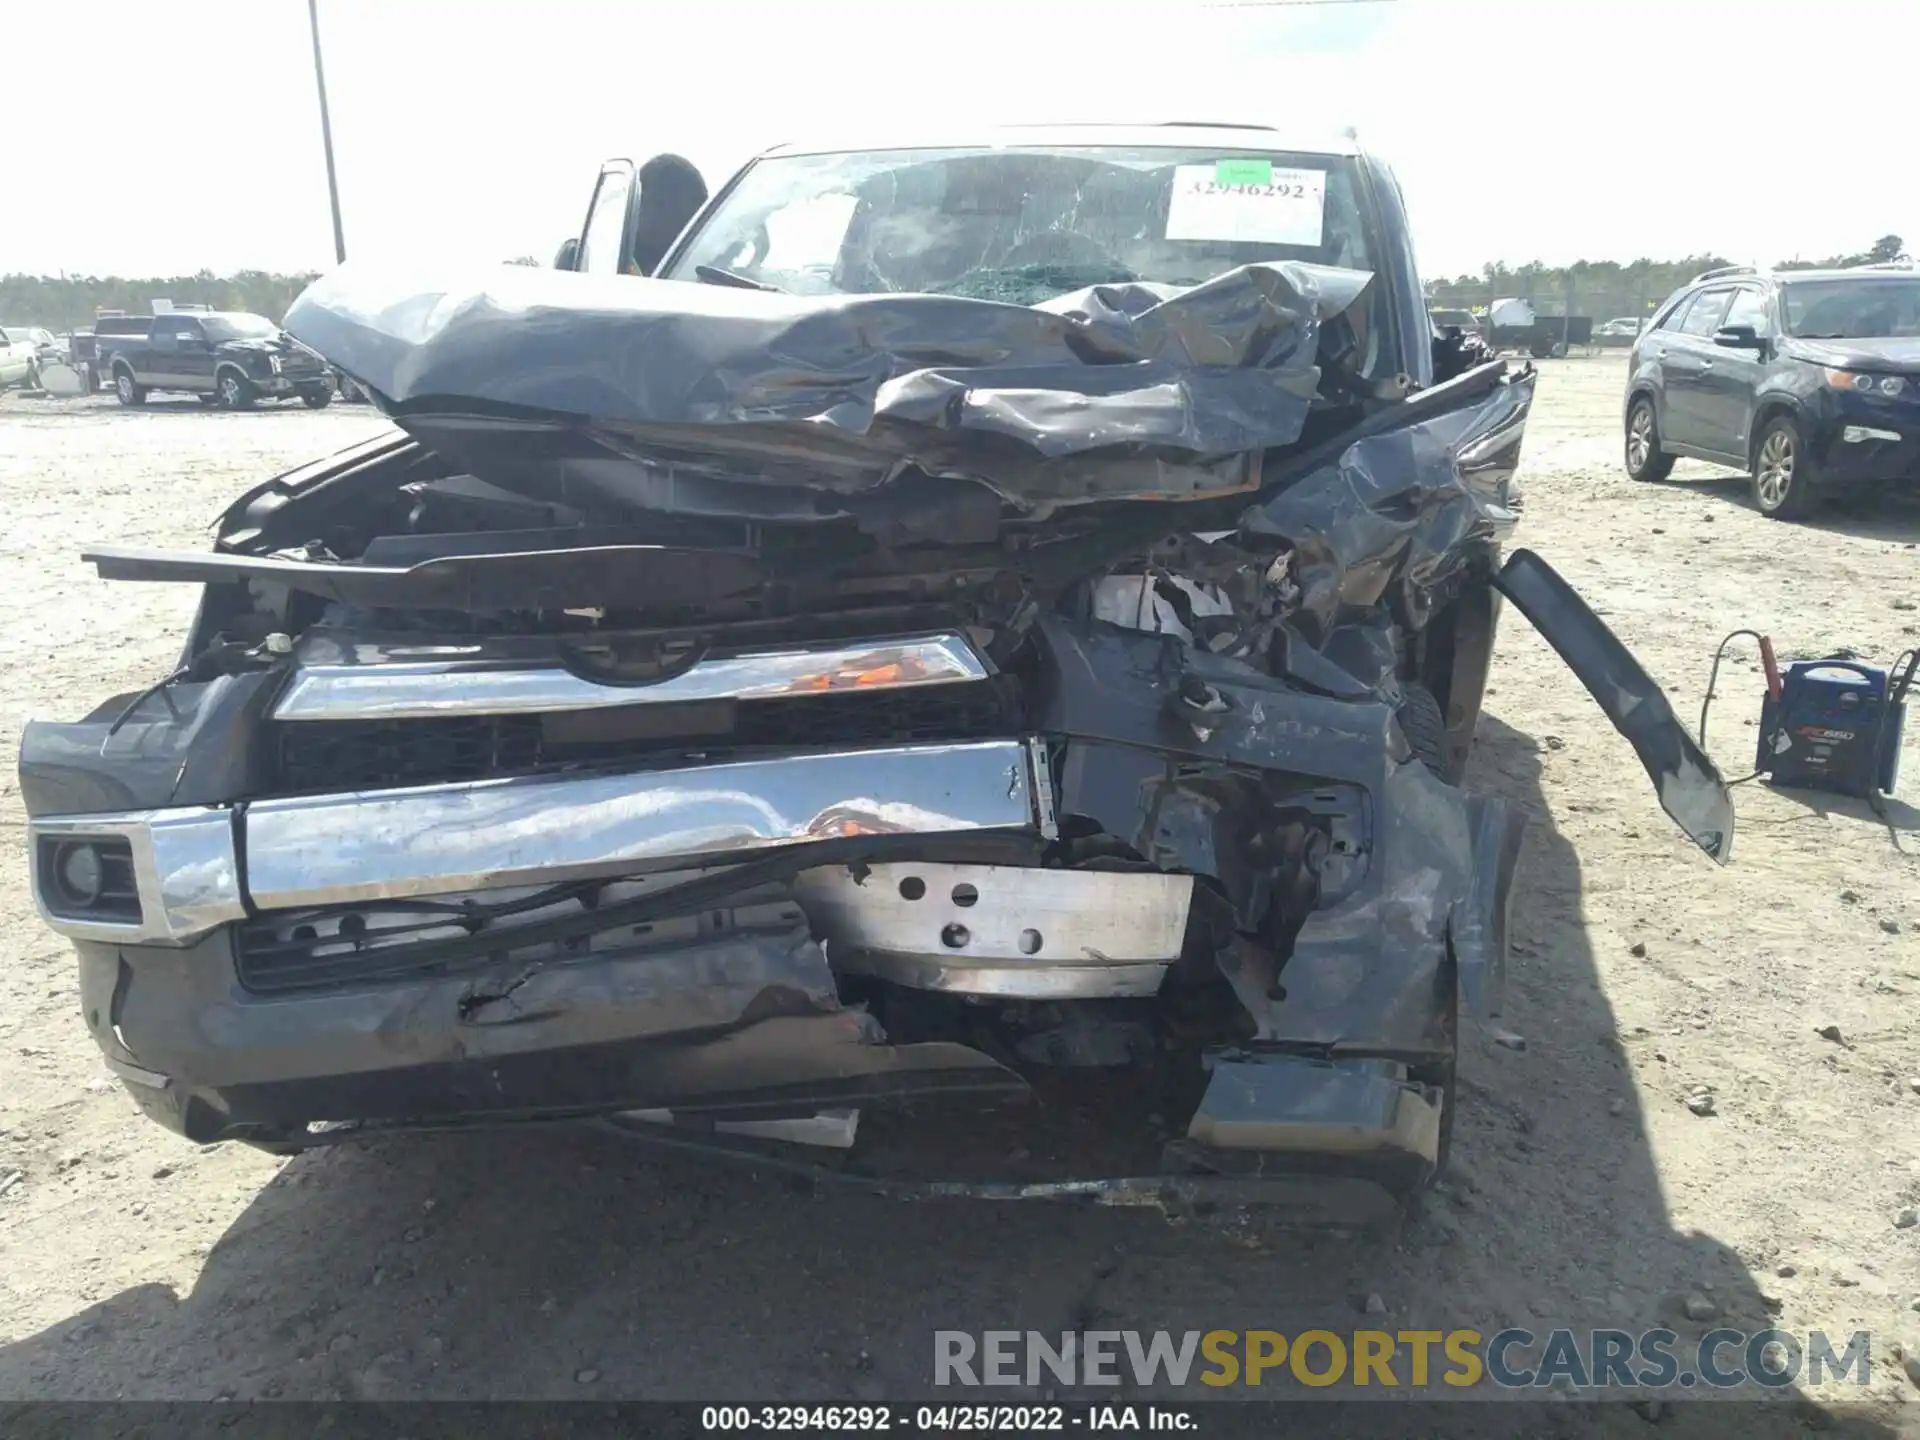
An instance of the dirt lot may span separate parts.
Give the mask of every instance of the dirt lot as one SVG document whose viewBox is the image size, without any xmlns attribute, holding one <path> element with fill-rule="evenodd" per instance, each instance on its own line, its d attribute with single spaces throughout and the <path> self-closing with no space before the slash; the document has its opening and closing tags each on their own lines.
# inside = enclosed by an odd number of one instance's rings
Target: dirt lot
<svg viewBox="0 0 1920 1440">
<path fill-rule="evenodd" d="M 0 1397 L 912 1398 L 930 1384 L 933 1328 L 1351 1328 L 1376 1294 L 1395 1328 L 1609 1325 L 1873 1332 L 1872 1390 L 1823 1390 L 1828 1400 L 1869 1400 L 1891 1434 L 1917 1397 L 1891 1347 L 1920 1339 L 1920 1227 L 1897 1223 L 1920 1200 L 1919 811 L 1896 803 L 1885 825 L 1862 806 L 1742 786 L 1734 863 L 1716 870 L 1666 822 L 1628 748 L 1525 622 L 1509 611 L 1473 777 L 1529 815 L 1507 1016 L 1524 1050 L 1470 1037 L 1454 1176 L 1396 1242 L 1300 1237 L 1261 1223 L 1170 1225 L 1151 1213 L 902 1203 L 821 1195 L 642 1153 L 615 1137 L 575 1131 L 397 1142 L 280 1162 L 238 1147 L 199 1150 L 138 1118 L 81 1029 L 69 948 L 39 925 L 28 898 L 17 794 L 6 776 L 0 930 Z M 1581 587 L 1692 718 L 1718 637 L 1741 624 L 1771 631 L 1786 657 L 1848 648 L 1883 662 L 1920 640 L 1920 511 L 1910 505 L 1835 513 L 1801 528 L 1760 519 L 1732 477 L 1639 488 L 1619 470 L 1617 358 L 1548 363 L 1526 448 L 1526 539 Z M 102 585 L 75 558 L 86 540 L 199 546 L 205 522 L 245 484 L 375 429 L 364 408 L 245 414 L 0 400 L 0 490 L 8 618 L 0 633 L 0 749 L 29 715 L 70 717 L 169 668 L 193 599 L 185 589 Z M 1714 749 L 1729 776 L 1749 769 L 1761 683 L 1749 649 L 1736 649 L 1713 720 Z M 1805 1403 L 1739 1419 L 1681 1406 L 1662 1433 L 1793 1433 Z M 1623 1410 L 1577 1432 L 1634 1434 L 1646 1421 Z M 1908 789 L 1920 784 L 1920 716 L 1907 744 Z M 1686 1318 L 1690 1291 L 1712 1303 L 1713 1319 Z M 1713 1113 L 1692 1114 L 1686 1097 L 1711 1086 Z"/>
</svg>

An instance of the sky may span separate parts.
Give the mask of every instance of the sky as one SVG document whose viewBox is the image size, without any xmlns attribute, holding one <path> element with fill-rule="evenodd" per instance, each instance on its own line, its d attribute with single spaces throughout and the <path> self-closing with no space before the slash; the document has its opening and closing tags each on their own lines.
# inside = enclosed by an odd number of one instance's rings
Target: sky
<svg viewBox="0 0 1920 1440">
<path fill-rule="evenodd" d="M 1914 59 L 1920 52 L 1920 2 L 1888 0 L 1382 0 L 1313 4 L 1155 0 L 735 0 L 724 6 L 667 5 L 663 0 L 318 0 L 347 248 L 352 258 L 548 258 L 580 222 L 600 160 L 678 150 L 699 164 L 714 187 L 761 147 L 829 131 L 880 147 L 897 121 L 1240 121 L 1332 129 L 1351 124 L 1400 174 L 1424 273 L 1453 276 L 1492 261 L 1665 258 L 1712 251 L 1745 263 L 1857 250 L 1891 231 L 1920 251 L 1920 191 L 1910 169 Z M 327 268 L 334 259 L 306 4 L 301 0 L 94 0 L 67 7 L 16 0 L 7 7 L 0 157 L 0 272 L 144 275 Z"/>
</svg>

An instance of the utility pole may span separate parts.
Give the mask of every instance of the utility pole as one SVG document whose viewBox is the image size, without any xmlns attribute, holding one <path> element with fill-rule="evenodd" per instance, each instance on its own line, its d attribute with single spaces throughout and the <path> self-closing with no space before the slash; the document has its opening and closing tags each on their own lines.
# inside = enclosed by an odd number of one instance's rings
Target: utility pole
<svg viewBox="0 0 1920 1440">
<path fill-rule="evenodd" d="M 337 263 L 344 263 L 346 254 L 337 184 L 317 11 L 317 0 L 308 0 L 314 67 L 317 89 Z"/>
</svg>

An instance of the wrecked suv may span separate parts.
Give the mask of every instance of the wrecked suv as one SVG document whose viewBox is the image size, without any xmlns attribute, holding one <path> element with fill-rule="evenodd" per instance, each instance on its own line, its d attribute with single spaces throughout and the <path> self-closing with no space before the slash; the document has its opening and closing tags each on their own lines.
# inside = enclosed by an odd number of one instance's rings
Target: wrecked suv
<svg viewBox="0 0 1920 1440">
<path fill-rule="evenodd" d="M 88 557 L 108 580 L 200 585 L 201 604 L 176 672 L 75 722 L 30 724 L 20 761 L 40 911 L 79 951 L 85 1024 L 146 1112 L 189 1138 L 293 1150 L 369 1131 L 600 1116 L 652 1138 L 919 1194 L 1282 1199 L 1347 1222 L 1386 1213 L 1444 1160 L 1460 1016 L 1498 1009 L 1519 817 L 1462 785 L 1503 592 L 1545 633 L 1631 741 L 1674 818 L 1716 859 L 1732 839 L 1727 791 L 1641 668 L 1548 566 L 1522 551 L 1499 564 L 1533 378 L 1438 339 L 1424 308 L 1398 189 L 1385 166 L 1350 142 L 1298 145 L 1266 130 L 1160 127 L 1000 133 L 945 148 L 771 151 L 706 202 L 650 279 L 505 267 L 463 287 L 342 268 L 299 299 L 286 327 L 374 396 L 398 430 L 264 483 L 232 505 L 205 554 L 102 547 Z"/>
</svg>

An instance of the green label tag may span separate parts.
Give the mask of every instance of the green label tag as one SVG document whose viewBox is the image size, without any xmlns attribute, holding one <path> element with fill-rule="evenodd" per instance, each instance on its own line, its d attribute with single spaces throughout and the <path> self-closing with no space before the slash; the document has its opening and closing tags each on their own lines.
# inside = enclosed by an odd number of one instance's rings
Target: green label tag
<svg viewBox="0 0 1920 1440">
<path fill-rule="evenodd" d="M 1216 162 L 1215 183 L 1222 186 L 1271 185 L 1272 166 L 1270 161 L 1254 159 L 1223 159 Z"/>
</svg>

